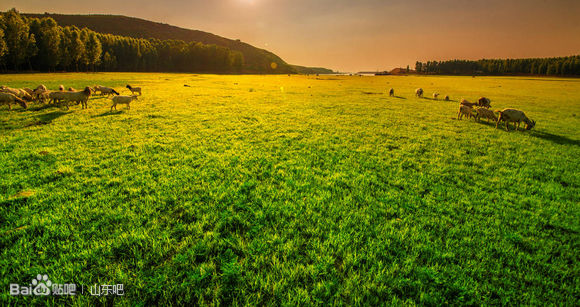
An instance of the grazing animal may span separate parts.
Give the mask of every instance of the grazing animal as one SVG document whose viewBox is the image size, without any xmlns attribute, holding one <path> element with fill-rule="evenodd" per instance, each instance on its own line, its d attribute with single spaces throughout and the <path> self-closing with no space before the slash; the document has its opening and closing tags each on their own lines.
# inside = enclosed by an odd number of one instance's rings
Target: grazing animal
<svg viewBox="0 0 580 307">
<path fill-rule="evenodd" d="M 87 86 L 83 91 L 71 91 L 63 93 L 64 95 L 64 100 L 68 102 L 76 102 L 81 104 L 82 108 L 83 109 L 88 108 L 87 102 L 91 94 L 91 88 Z"/>
<path fill-rule="evenodd" d="M 100 88 L 100 86 L 98 85 L 96 85 L 92 87 L 92 90 L 95 95 L 102 95 Z"/>
<path fill-rule="evenodd" d="M 34 98 L 40 100 L 40 101 L 44 101 L 47 97 L 47 93 L 48 91 L 47 87 L 41 84 L 42 85 L 37 86 L 33 91 L 33 94 L 32 94 Z"/>
<path fill-rule="evenodd" d="M 69 86 L 68 91 L 77 91 L 75 88 L 71 87 L 70 88 Z"/>
<path fill-rule="evenodd" d="M 516 109 L 511 109 L 507 108 L 509 109 L 504 109 L 500 111 L 498 109 L 499 115 L 497 120 L 496 127 L 497 129 L 500 122 L 503 121 L 506 123 L 506 131 L 509 131 L 509 122 L 514 122 L 514 128 L 519 131 L 519 126 L 522 121 L 526 124 L 525 130 L 530 130 L 535 126 L 536 122 L 531 120 L 526 116 L 524 112 Z M 517 129 L 515 124 L 517 121 Z"/>
<path fill-rule="evenodd" d="M 48 94 L 49 92 L 46 88 L 46 87 L 42 85 L 33 90 L 33 97 L 43 102 L 48 98 Z"/>
<path fill-rule="evenodd" d="M 460 105 L 469 106 L 467 107 L 472 107 L 472 108 L 478 104 L 476 103 L 472 103 L 468 101 L 467 100 L 462 98 L 460 104 Z"/>
<path fill-rule="evenodd" d="M 46 92 L 36 93 L 36 96 L 35 96 L 37 100 L 43 103 L 47 103 L 45 102 L 50 99 L 49 96 L 50 91 L 44 91 Z"/>
<path fill-rule="evenodd" d="M 31 95 L 26 91 L 22 89 L 19 89 L 20 93 L 19 97 L 27 101 L 33 101 L 34 99 L 32 95 Z"/>
<path fill-rule="evenodd" d="M 14 95 L 18 97 L 20 95 L 20 91 L 19 89 L 11 88 L 6 86 L 2 86 L 1 88 L 0 86 L 0 92 L 9 93 Z"/>
<path fill-rule="evenodd" d="M 394 96 L 394 89 L 392 88 L 390 88 L 389 92 L 389 96 Z"/>
<path fill-rule="evenodd" d="M 49 91 L 44 93 L 47 94 L 47 95 L 49 99 L 49 103 L 57 104 L 61 102 L 62 101 L 66 101 L 66 92 L 60 91 Z M 68 110 L 68 104 L 65 104 L 65 105 Z"/>
<path fill-rule="evenodd" d="M 135 93 L 139 93 L 139 95 L 143 94 L 141 92 L 141 88 L 139 87 L 133 87 L 129 85 L 126 85 L 126 89 L 127 88 L 131 91 L 134 96 Z"/>
<path fill-rule="evenodd" d="M 29 94 L 29 95 L 33 97 L 34 95 L 34 91 L 32 89 L 28 88 L 22 88 L 22 90 L 23 90 Z"/>
<path fill-rule="evenodd" d="M 481 107 L 489 108 L 491 107 L 490 103 L 490 99 L 489 99 L 485 97 L 480 97 L 478 101 L 478 105 Z"/>
<path fill-rule="evenodd" d="M 450 98 L 447 94 L 444 98 L 445 101 L 449 101 L 450 99 Z"/>
<path fill-rule="evenodd" d="M 28 107 L 26 102 L 18 97 L 10 93 L 2 92 L 0 92 L 0 104 L 7 104 L 10 110 L 12 109 L 11 104 L 16 103 L 23 107 L 25 110 Z"/>
<path fill-rule="evenodd" d="M 59 85 L 59 91 L 64 91 L 65 87 L 63 85 Z"/>
<path fill-rule="evenodd" d="M 48 90 L 46 86 L 42 84 L 38 86 L 34 89 L 35 92 L 40 90 L 45 91 L 47 91 Z"/>
<path fill-rule="evenodd" d="M 476 119 L 478 122 L 482 117 L 487 119 L 487 121 L 488 123 L 490 119 L 494 121 L 497 121 L 497 118 L 493 111 L 488 109 L 484 107 L 475 108 L 476 112 L 477 112 Z"/>
<path fill-rule="evenodd" d="M 433 93 L 433 99 L 437 100 L 439 95 L 439 93 Z"/>
<path fill-rule="evenodd" d="M 416 96 L 420 98 L 423 96 L 423 89 L 421 88 L 417 88 L 415 92 Z"/>
<path fill-rule="evenodd" d="M 462 105 L 461 104 L 458 113 L 458 120 L 461 120 L 462 117 L 465 116 L 469 119 L 469 118 L 474 117 L 473 112 L 473 108 L 468 106 Z"/>
<path fill-rule="evenodd" d="M 97 85 L 96 87 L 95 85 L 95 90 L 96 90 L 100 91 L 102 95 L 107 95 L 107 97 L 109 97 L 114 94 L 119 95 L 120 95 L 118 92 L 111 88 Z"/>
<path fill-rule="evenodd" d="M 113 104 L 111 107 L 111 112 L 114 107 L 116 111 L 117 110 L 116 107 L 118 104 L 125 104 L 127 105 L 127 109 L 130 109 L 130 105 L 131 101 L 135 100 L 139 100 L 138 99 L 136 95 L 128 96 L 123 96 L 117 95 L 119 96 L 115 96 L 112 98 Z"/>
<path fill-rule="evenodd" d="M 14 95 L 20 98 L 28 101 L 32 101 L 33 99 L 33 97 L 26 91 L 22 89 L 18 89 L 7 87 L 4 86 L 4 87 L 0 89 L 0 92 L 9 93 Z"/>
</svg>

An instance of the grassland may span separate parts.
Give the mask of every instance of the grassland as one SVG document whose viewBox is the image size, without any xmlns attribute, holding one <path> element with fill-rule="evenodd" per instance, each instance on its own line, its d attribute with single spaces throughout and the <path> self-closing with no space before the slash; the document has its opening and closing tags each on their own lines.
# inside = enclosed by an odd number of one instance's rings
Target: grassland
<svg viewBox="0 0 580 307">
<path fill-rule="evenodd" d="M 355 305 L 378 304 L 464 305 L 533 304 L 579 305 L 580 301 L 580 79 L 461 77 L 234 76 L 170 74 L 35 74 L 0 76 L 0 84 L 32 87 L 42 83 L 54 89 L 60 84 L 77 88 L 97 84 L 113 86 L 120 90 L 128 83 L 144 87 L 143 96 L 128 109 L 109 112 L 110 102 L 103 98 L 90 99 L 88 111 L 76 106 L 69 111 L 35 105 L 28 110 L 0 108 L 0 234 L 1 302 L 13 304 L 64 302 L 72 304 L 98 301 L 123 305 L 176 304 L 192 303 L 304 305 L 319 304 Z M 414 98 L 413 91 L 421 86 L 429 97 L 434 90 L 455 100 L 464 97 L 472 101 L 482 95 L 491 98 L 493 109 L 512 107 L 524 110 L 538 125 L 531 131 L 507 132 L 483 121 L 456 120 L 457 103 Z M 38 274 L 48 274 L 53 282 L 85 284 L 125 284 L 125 297 L 11 297 L 8 292 L 9 283 L 27 284 Z M 391 86 L 398 97 L 386 95 Z"/>
</svg>

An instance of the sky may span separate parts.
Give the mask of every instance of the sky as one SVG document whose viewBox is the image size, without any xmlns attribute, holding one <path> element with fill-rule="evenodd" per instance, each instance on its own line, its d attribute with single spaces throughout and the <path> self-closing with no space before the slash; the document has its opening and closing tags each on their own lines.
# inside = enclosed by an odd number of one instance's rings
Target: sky
<svg viewBox="0 0 580 307">
<path fill-rule="evenodd" d="M 273 52 L 290 64 L 323 67 L 345 72 L 386 70 L 409 65 L 413 68 L 416 61 L 459 59 L 544 57 L 575 55 L 580 54 L 580 0 L 348 0 L 112 0 L 86 1 L 82 0 L 0 0 L 0 10 L 5 11 L 14 7 L 22 13 L 102 14 L 125 15 L 213 33 L 227 38 L 238 39 Z"/>
</svg>

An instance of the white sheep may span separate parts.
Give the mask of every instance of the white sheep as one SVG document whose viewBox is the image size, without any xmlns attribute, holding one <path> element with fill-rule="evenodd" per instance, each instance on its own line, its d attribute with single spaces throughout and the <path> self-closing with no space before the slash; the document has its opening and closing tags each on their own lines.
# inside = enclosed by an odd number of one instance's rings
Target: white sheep
<svg viewBox="0 0 580 307">
<path fill-rule="evenodd" d="M 437 92 L 433 93 L 433 99 L 436 100 L 438 99 L 439 93 L 435 93 Z"/>
<path fill-rule="evenodd" d="M 14 95 L 20 98 L 28 101 L 32 101 L 33 99 L 33 97 L 26 91 L 22 89 L 17 89 L 4 86 L 4 87 L 0 89 L 0 92 L 9 93 Z"/>
<path fill-rule="evenodd" d="M 463 98 L 462 98 L 460 102 L 460 106 L 461 105 L 467 106 L 472 108 L 473 107 L 478 105 L 478 103 L 472 103 Z"/>
<path fill-rule="evenodd" d="M 33 90 L 36 91 L 40 91 L 38 90 L 46 91 L 48 90 L 46 86 L 42 84 L 38 86 Z"/>
<path fill-rule="evenodd" d="M 95 87 L 95 91 L 97 91 L 97 90 L 101 92 L 101 95 L 107 95 L 107 97 L 111 97 L 109 96 L 114 94 L 119 95 L 120 95 L 118 92 L 111 88 L 97 85 Z"/>
<path fill-rule="evenodd" d="M 119 96 L 115 96 L 112 98 L 113 104 L 111 107 L 111 112 L 114 107 L 116 111 L 117 110 L 116 107 L 118 104 L 123 104 L 127 105 L 127 109 L 130 109 L 130 105 L 131 101 L 135 100 L 139 100 L 138 99 L 136 95 L 127 96 L 123 96 L 117 95 Z"/>
<path fill-rule="evenodd" d="M 536 122 L 529 119 L 524 113 L 525 112 L 515 109 L 504 109 L 499 112 L 499 116 L 496 125 L 496 129 L 502 120 L 506 122 L 506 131 L 509 131 L 509 122 L 514 122 L 514 128 L 516 128 L 516 131 L 519 130 L 520 122 L 524 122 L 526 125 L 525 129 L 528 130 L 532 129 L 535 126 Z M 515 123 L 517 123 L 517 129 L 515 124 Z"/>
<path fill-rule="evenodd" d="M 49 99 L 49 103 L 59 104 L 61 101 L 65 101 L 65 103 L 67 98 L 66 93 L 68 92 L 56 91 L 48 91 L 44 93 Z M 65 104 L 65 105 L 67 109 L 69 108 L 68 105 L 68 103 Z"/>
<path fill-rule="evenodd" d="M 65 88 L 64 85 L 59 85 L 59 91 L 64 91 Z"/>
<path fill-rule="evenodd" d="M 132 92 L 133 96 L 135 93 L 139 93 L 140 96 L 142 94 L 141 89 L 140 87 L 133 87 L 129 85 L 126 85 L 126 89 L 127 88 Z"/>
<path fill-rule="evenodd" d="M 462 105 L 461 104 L 458 113 L 458 120 L 462 120 L 460 119 L 465 115 L 469 120 L 469 118 L 474 116 L 473 113 L 473 108 L 468 106 Z"/>
<path fill-rule="evenodd" d="M 20 104 L 25 110 L 28 107 L 26 102 L 18 97 L 10 93 L 2 92 L 0 92 L 0 104 L 4 104 L 8 105 L 9 109 L 12 109 L 11 104 L 16 103 Z"/>
<path fill-rule="evenodd" d="M 87 103 L 89 98 L 91 94 L 91 88 L 89 87 L 84 87 L 86 88 L 82 91 L 70 91 L 62 93 L 65 101 L 70 102 L 74 102 L 81 103 L 82 109 L 88 108 Z"/>
<path fill-rule="evenodd" d="M 39 100 L 42 102 L 49 98 L 48 95 L 49 91 L 43 86 L 38 86 L 33 92 L 33 96 L 34 98 Z"/>
<path fill-rule="evenodd" d="M 96 85 L 92 87 L 92 92 L 93 90 L 94 95 L 102 95 L 102 93 L 100 89 L 100 86 L 98 85 Z"/>
<path fill-rule="evenodd" d="M 476 112 L 477 112 L 476 119 L 478 122 L 482 117 L 487 119 L 487 123 L 491 119 L 495 121 L 497 121 L 497 118 L 493 111 L 490 110 L 484 107 L 475 108 Z"/>
<path fill-rule="evenodd" d="M 31 102 L 35 100 L 35 97 L 33 93 L 29 93 L 27 89 L 18 89 L 20 94 L 21 95 L 17 95 L 18 97 L 27 101 Z"/>
<path fill-rule="evenodd" d="M 32 89 L 28 88 L 24 87 L 26 88 L 22 88 L 22 90 L 26 91 L 29 95 L 34 96 L 34 91 Z"/>
<path fill-rule="evenodd" d="M 18 97 L 20 95 L 20 91 L 19 89 L 11 88 L 6 86 L 2 86 L 1 88 L 0 86 L 0 92 L 9 93 L 14 95 Z"/>
</svg>

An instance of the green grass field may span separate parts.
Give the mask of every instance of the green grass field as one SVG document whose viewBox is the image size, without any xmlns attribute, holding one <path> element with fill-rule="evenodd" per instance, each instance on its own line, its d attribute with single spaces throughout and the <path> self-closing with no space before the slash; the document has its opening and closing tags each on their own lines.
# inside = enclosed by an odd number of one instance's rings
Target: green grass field
<svg viewBox="0 0 580 307">
<path fill-rule="evenodd" d="M 67 302 L 72 304 L 98 301 L 132 306 L 168 303 L 302 305 L 418 304 L 423 305 L 580 304 L 580 79 L 497 77 L 230 76 L 175 74 L 100 73 L 96 74 L 40 74 L 0 75 L 0 84 L 33 88 L 42 83 L 53 89 L 60 84 L 77 88 L 96 84 L 112 86 L 127 95 L 126 83 L 143 87 L 143 95 L 127 109 L 109 112 L 110 100 L 91 97 L 87 111 L 73 105 L 69 111 L 32 104 L 29 110 L 0 108 L 0 234 L 1 302 L 12 304 Z M 475 100 L 481 96 L 490 97 L 493 109 L 519 108 L 538 123 L 532 131 L 507 132 L 490 123 L 456 119 L 459 99 Z M 73 297 L 10 297 L 9 283 L 27 284 L 38 274 L 48 274 L 53 283 L 74 283 L 85 286 L 85 294 Z M 88 284 L 124 284 L 125 297 L 86 295 Z M 448 102 L 414 98 L 416 87 L 423 87 L 428 98 L 435 91 L 456 101 Z M 393 86 L 398 97 L 388 97 L 387 90 Z"/>
</svg>

